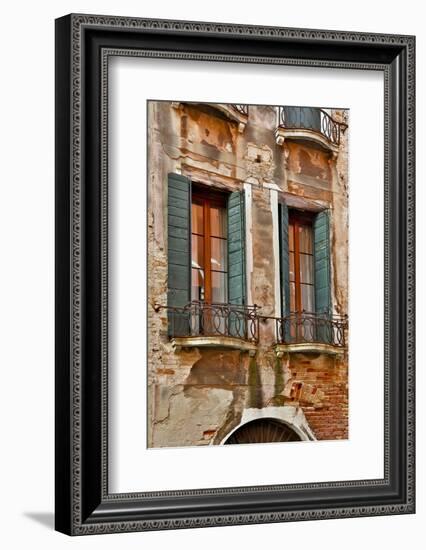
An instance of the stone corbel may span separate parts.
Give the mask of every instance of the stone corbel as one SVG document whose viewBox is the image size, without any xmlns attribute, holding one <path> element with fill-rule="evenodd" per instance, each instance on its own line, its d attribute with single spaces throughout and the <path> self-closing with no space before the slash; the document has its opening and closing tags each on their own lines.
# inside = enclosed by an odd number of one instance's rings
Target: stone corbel
<svg viewBox="0 0 426 550">
<path fill-rule="evenodd" d="M 283 134 L 279 132 L 279 130 L 278 128 L 275 132 L 275 138 L 277 145 L 283 146 L 284 145 L 285 139 L 284 135 L 281 135 Z"/>
</svg>

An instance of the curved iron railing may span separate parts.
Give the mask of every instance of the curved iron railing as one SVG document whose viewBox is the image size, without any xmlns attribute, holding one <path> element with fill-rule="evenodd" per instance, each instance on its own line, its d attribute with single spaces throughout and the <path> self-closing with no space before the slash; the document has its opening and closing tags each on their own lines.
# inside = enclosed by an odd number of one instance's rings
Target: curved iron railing
<svg viewBox="0 0 426 550">
<path fill-rule="evenodd" d="M 245 104 L 231 104 L 231 107 L 236 111 L 241 114 L 245 116 L 248 116 L 248 112 L 249 106 Z"/>
<path fill-rule="evenodd" d="M 311 313 L 304 312 L 302 313 L 294 313 L 282 318 L 276 318 L 276 331 L 278 343 L 284 344 L 305 343 L 322 343 L 338 347 L 346 347 L 345 333 L 348 327 L 348 320 L 347 316 L 334 315 Z"/>
<path fill-rule="evenodd" d="M 276 343 L 281 344 L 312 343 L 321 343 L 342 348 L 346 347 L 346 332 L 348 328 L 348 315 L 334 315 L 305 312 L 301 313 L 293 313 L 284 317 L 272 317 L 259 315 L 257 305 L 248 306 L 220 303 L 208 303 L 200 301 L 194 301 L 182 307 L 176 307 L 156 305 L 155 310 L 166 309 L 168 317 L 168 333 L 171 338 L 178 337 L 183 337 L 187 338 L 203 336 L 231 337 L 255 343 L 259 343 L 259 321 L 274 321 L 276 326 Z"/>
<path fill-rule="evenodd" d="M 183 307 L 175 307 L 159 306 L 157 307 L 167 309 L 169 326 L 169 337 L 178 337 L 217 336 L 232 337 L 257 343 L 259 336 L 259 318 L 257 314 L 257 305 L 247 306 L 231 304 L 209 303 L 194 301 Z"/>
<path fill-rule="evenodd" d="M 331 143 L 338 146 L 341 140 L 341 135 L 347 128 L 346 124 L 335 120 L 323 109 L 311 107 L 292 107 L 280 106 L 278 110 L 278 127 L 296 129 L 309 129 L 320 133 Z"/>
</svg>

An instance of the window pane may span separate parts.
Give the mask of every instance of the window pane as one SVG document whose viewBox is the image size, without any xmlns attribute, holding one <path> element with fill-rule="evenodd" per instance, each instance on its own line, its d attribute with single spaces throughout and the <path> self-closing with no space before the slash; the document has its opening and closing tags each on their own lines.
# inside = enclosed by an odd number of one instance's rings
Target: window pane
<svg viewBox="0 0 426 550">
<path fill-rule="evenodd" d="M 193 233 L 204 234 L 204 225 L 203 206 L 200 204 L 192 203 L 192 219 L 191 217 L 192 231 Z"/>
<path fill-rule="evenodd" d="M 314 312 L 314 287 L 311 285 L 301 284 L 301 292 L 302 310 L 303 310 L 307 312 Z"/>
<path fill-rule="evenodd" d="M 192 273 L 191 297 L 191 299 L 196 301 L 200 301 L 204 300 L 204 274 L 203 270 L 193 268 L 191 271 Z"/>
<path fill-rule="evenodd" d="M 298 227 L 299 231 L 299 248 L 300 252 L 304 252 L 307 253 L 312 254 L 312 230 L 311 226 L 304 225 Z"/>
<path fill-rule="evenodd" d="M 289 280 L 291 281 L 295 281 L 295 276 L 294 257 L 294 252 L 289 252 Z"/>
<path fill-rule="evenodd" d="M 227 232 L 226 223 L 227 223 L 226 216 L 226 209 L 218 207 L 211 206 L 210 211 L 210 230 L 211 236 L 220 237 L 226 237 Z"/>
<path fill-rule="evenodd" d="M 193 268 L 204 268 L 204 238 L 196 235 L 192 235 L 192 265 Z"/>
<path fill-rule="evenodd" d="M 306 254 L 300 254 L 300 279 L 302 283 L 308 283 L 313 284 L 313 256 Z"/>
<path fill-rule="evenodd" d="M 211 273 L 212 287 L 212 303 L 227 303 L 227 297 L 228 293 L 227 288 L 227 273 L 213 272 Z"/>
<path fill-rule="evenodd" d="M 295 284 L 294 282 L 290 282 L 290 311 L 292 312 L 296 311 L 296 307 L 295 288 Z"/>
<path fill-rule="evenodd" d="M 289 245 L 289 249 L 290 251 L 294 251 L 294 226 L 291 224 L 290 223 L 288 230 Z"/>
<path fill-rule="evenodd" d="M 220 239 L 212 237 L 211 240 L 211 269 L 221 271 L 227 271 L 227 241 L 223 239 Z"/>
</svg>

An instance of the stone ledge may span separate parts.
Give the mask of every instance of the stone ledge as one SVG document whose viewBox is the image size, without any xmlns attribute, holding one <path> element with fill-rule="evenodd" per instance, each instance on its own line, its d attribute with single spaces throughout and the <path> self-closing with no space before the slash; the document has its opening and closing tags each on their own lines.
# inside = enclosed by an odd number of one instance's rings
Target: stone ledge
<svg viewBox="0 0 426 550">
<path fill-rule="evenodd" d="M 304 342 L 306 343 L 288 344 L 279 344 L 275 345 L 274 350 L 277 356 L 281 358 L 284 354 L 293 353 L 318 353 L 332 355 L 343 355 L 346 348 L 335 346 L 329 344 L 310 342 Z"/>
<path fill-rule="evenodd" d="M 238 132 L 243 133 L 247 124 L 248 119 L 248 115 L 243 114 L 234 109 L 227 104 L 205 103 L 214 109 L 220 112 L 224 115 L 230 120 L 236 122 L 238 126 Z M 179 109 L 180 105 L 183 104 L 188 103 L 193 105 L 197 105 L 197 102 L 171 102 L 172 108 Z"/>
<path fill-rule="evenodd" d="M 336 157 L 339 151 L 339 146 L 330 142 L 321 132 L 308 129 L 299 129 L 278 127 L 275 131 L 276 144 L 283 145 L 286 138 L 302 139 L 314 142 L 320 145 L 324 148 L 332 152 L 333 156 Z"/>
<path fill-rule="evenodd" d="M 251 342 L 232 337 L 218 336 L 197 336 L 193 337 L 176 337 L 171 339 L 171 343 L 175 352 L 179 352 L 183 348 L 205 347 L 218 348 L 235 349 L 248 352 L 250 356 L 254 356 L 257 350 L 257 345 Z"/>
</svg>

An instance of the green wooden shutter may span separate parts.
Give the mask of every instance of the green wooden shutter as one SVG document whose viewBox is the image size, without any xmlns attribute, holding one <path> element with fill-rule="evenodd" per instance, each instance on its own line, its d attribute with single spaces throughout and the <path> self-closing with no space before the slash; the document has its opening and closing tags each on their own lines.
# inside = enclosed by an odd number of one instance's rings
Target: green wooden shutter
<svg viewBox="0 0 426 550">
<path fill-rule="evenodd" d="M 317 214 L 314 223 L 314 247 L 315 269 L 315 309 L 318 314 L 323 314 L 330 315 L 332 310 L 331 303 L 331 284 L 330 261 L 330 246 L 329 223 L 329 212 L 326 210 Z"/>
<path fill-rule="evenodd" d="M 318 131 L 320 131 L 321 127 L 321 115 L 320 110 L 316 108 L 305 107 L 301 109 L 301 127 Z"/>
<path fill-rule="evenodd" d="M 285 125 L 290 128 L 294 128 L 311 129 L 320 131 L 321 127 L 321 113 L 318 108 L 304 107 L 284 107 Z"/>
<path fill-rule="evenodd" d="M 246 305 L 246 280 L 245 257 L 245 209 L 244 192 L 235 191 L 229 195 L 227 213 L 228 241 L 228 303 L 236 305 Z M 247 324 L 244 315 L 237 311 L 229 313 L 228 326 L 229 335 L 242 338 L 247 336 Z"/>
<path fill-rule="evenodd" d="M 246 303 L 246 287 L 245 264 L 245 217 L 244 192 L 235 191 L 229 195 L 227 212 L 228 218 L 228 302 L 232 304 L 243 305 Z"/>
<path fill-rule="evenodd" d="M 190 293 L 191 257 L 191 228 L 190 224 L 191 204 L 191 183 L 188 178 L 171 172 L 168 177 L 168 286 L 167 303 L 169 307 L 183 307 L 191 301 Z M 168 331 L 170 336 L 184 336 L 189 335 L 189 313 L 178 313 L 168 310 Z"/>
<path fill-rule="evenodd" d="M 290 314 L 290 301 L 289 268 L 289 250 L 288 227 L 289 218 L 288 213 L 288 206 L 284 203 L 280 203 L 279 207 L 280 225 L 280 237 L 281 269 L 281 305 L 282 315 L 286 316 Z"/>
<path fill-rule="evenodd" d="M 289 239 L 288 235 L 289 217 L 287 203 L 279 203 L 279 230 L 280 234 L 279 238 L 280 248 L 280 254 L 281 258 L 280 265 L 281 293 L 281 315 L 286 318 L 290 313 L 290 292 L 289 273 L 290 269 L 289 256 Z M 285 342 L 290 342 L 290 320 L 288 320 L 280 327 L 283 332 L 280 336 L 285 338 Z"/>
</svg>

